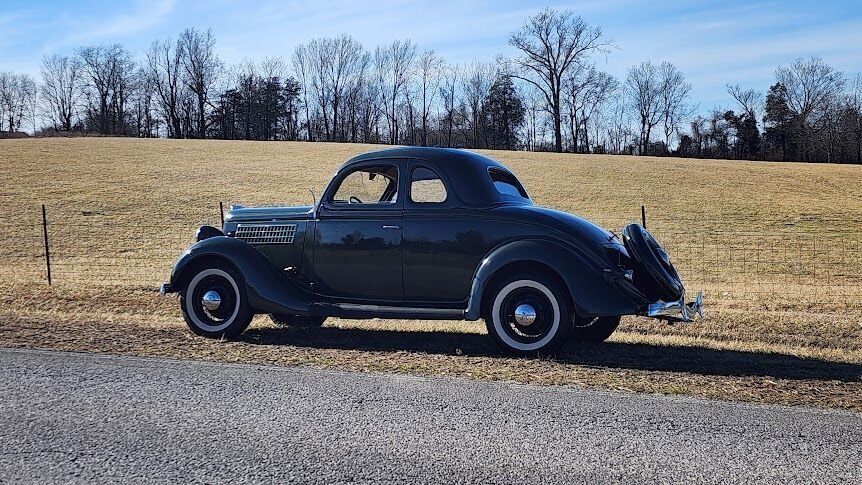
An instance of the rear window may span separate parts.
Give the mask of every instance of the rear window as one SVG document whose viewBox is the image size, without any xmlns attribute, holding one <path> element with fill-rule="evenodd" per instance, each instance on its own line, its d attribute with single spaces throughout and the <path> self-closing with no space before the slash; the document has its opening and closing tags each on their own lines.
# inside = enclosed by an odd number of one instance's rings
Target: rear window
<svg viewBox="0 0 862 485">
<path fill-rule="evenodd" d="M 528 199 L 529 198 L 526 192 L 518 180 L 510 173 L 500 169 L 490 168 L 489 173 L 490 177 L 496 189 L 500 194 Z"/>
</svg>

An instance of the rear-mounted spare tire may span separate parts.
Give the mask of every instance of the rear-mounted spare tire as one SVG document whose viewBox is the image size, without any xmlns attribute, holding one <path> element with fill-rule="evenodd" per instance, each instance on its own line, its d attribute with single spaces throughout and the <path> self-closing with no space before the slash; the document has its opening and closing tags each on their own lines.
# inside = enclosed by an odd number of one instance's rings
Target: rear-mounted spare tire
<svg viewBox="0 0 862 485">
<path fill-rule="evenodd" d="M 637 224 L 630 224 L 623 229 L 623 242 L 634 264 L 634 284 L 650 299 L 670 302 L 679 300 L 682 296 L 684 291 L 682 283 L 676 271 L 667 254 L 649 232 Z"/>
</svg>

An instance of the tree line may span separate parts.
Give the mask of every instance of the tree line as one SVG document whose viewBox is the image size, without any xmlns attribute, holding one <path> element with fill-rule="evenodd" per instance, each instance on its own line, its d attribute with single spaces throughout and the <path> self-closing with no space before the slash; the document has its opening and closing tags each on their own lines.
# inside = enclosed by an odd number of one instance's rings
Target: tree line
<svg viewBox="0 0 862 485">
<path fill-rule="evenodd" d="M 673 63 L 646 61 L 631 67 L 622 80 L 597 68 L 596 58 L 615 49 L 599 26 L 591 25 L 570 11 L 545 10 L 529 18 L 508 40 L 516 55 L 462 64 L 450 63 L 431 50 L 420 50 L 412 40 L 398 40 L 369 50 L 350 35 L 313 39 L 296 47 L 290 55 L 226 66 L 217 54 L 214 33 L 189 27 L 173 39 L 157 39 L 138 57 L 119 44 L 82 46 L 69 55 L 46 55 L 42 60 L 40 82 L 27 75 L 0 71 L 0 131 L 15 132 L 29 130 L 42 135 L 73 133 L 144 137 L 327 141 L 567 152 L 850 163 L 862 163 L 862 78 L 849 79 L 818 58 L 802 59 L 776 69 L 774 83 L 765 91 L 728 84 L 727 89 L 736 105 L 703 113 L 691 98 L 692 85 Z"/>
</svg>

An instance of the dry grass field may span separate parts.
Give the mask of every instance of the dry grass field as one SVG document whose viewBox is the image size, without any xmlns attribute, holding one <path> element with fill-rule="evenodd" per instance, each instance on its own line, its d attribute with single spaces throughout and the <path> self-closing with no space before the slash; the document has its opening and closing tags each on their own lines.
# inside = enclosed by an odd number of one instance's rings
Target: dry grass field
<svg viewBox="0 0 862 485">
<path fill-rule="evenodd" d="M 508 152 L 488 152 L 516 171 L 537 203 L 578 214 L 614 230 L 640 218 L 640 205 L 646 206 L 648 227 L 668 249 L 690 289 L 705 288 L 706 319 L 692 325 L 669 326 L 641 318 L 627 318 L 608 344 L 568 347 L 554 359 L 512 359 L 499 357 L 480 323 L 451 322 L 329 321 L 322 329 L 277 329 L 260 316 L 240 342 L 212 342 L 186 333 L 175 300 L 158 296 L 156 289 L 200 223 L 218 224 L 218 201 L 255 205 L 311 203 L 310 187 L 319 194 L 333 172 L 351 155 L 380 147 L 370 145 L 81 138 L 0 140 L 0 272 L 0 345 L 318 366 L 380 372 L 400 372 L 612 388 L 642 392 L 678 393 L 738 400 L 820 405 L 862 410 L 862 248 L 862 167 Z M 47 206 L 54 286 L 46 285 L 40 207 Z"/>
</svg>

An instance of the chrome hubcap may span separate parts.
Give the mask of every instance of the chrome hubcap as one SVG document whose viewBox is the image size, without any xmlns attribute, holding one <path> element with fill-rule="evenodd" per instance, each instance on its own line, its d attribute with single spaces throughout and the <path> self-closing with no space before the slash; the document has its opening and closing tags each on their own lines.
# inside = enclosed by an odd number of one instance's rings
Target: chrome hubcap
<svg viewBox="0 0 862 485">
<path fill-rule="evenodd" d="M 205 293 L 202 298 L 202 304 L 205 309 L 209 311 L 214 311 L 218 309 L 221 303 L 221 296 L 217 291 L 210 290 Z"/>
<path fill-rule="evenodd" d="M 518 325 L 524 326 L 528 326 L 534 323 L 536 319 L 536 314 L 535 310 L 531 305 L 527 304 L 521 304 L 516 307 L 514 314 L 515 320 Z"/>
</svg>

